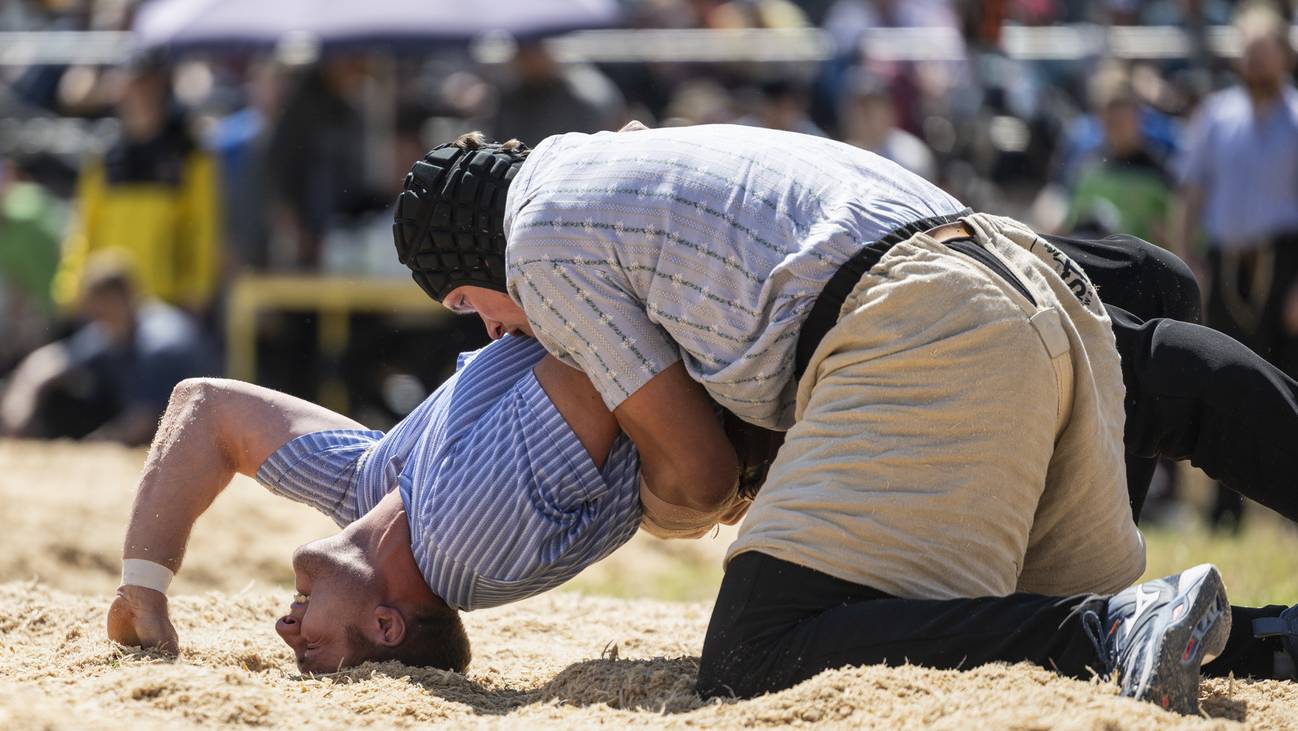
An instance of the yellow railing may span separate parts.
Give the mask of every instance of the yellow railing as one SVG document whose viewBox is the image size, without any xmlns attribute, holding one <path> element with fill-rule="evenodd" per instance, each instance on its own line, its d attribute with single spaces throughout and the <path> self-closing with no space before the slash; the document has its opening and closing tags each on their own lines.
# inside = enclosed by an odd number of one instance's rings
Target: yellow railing
<svg viewBox="0 0 1298 731">
<path fill-rule="evenodd" d="M 256 350 L 258 315 L 263 312 L 279 310 L 310 311 L 318 314 L 318 340 L 321 357 L 337 364 L 350 338 L 350 316 L 354 313 L 427 313 L 433 323 L 451 316 L 450 312 L 432 300 L 410 281 L 396 278 L 290 275 L 243 275 L 232 285 L 227 306 L 226 320 L 227 354 L 226 370 L 229 377 L 254 382 L 257 373 Z M 348 407 L 347 393 L 335 370 L 321 383 L 317 401 L 326 407 L 345 413 Z"/>
</svg>

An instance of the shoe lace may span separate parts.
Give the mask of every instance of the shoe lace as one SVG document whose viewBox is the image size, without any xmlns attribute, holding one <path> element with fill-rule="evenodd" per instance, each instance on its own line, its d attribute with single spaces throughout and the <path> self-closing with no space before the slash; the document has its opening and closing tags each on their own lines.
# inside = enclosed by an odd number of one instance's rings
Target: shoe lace
<svg viewBox="0 0 1298 731">
<path fill-rule="evenodd" d="M 1107 671 L 1111 671 L 1115 665 L 1115 654 L 1116 644 L 1111 641 L 1116 625 L 1107 631 L 1097 611 L 1090 609 L 1083 611 L 1081 619 L 1084 632 L 1093 645 L 1097 656 L 1101 661 Z"/>
</svg>

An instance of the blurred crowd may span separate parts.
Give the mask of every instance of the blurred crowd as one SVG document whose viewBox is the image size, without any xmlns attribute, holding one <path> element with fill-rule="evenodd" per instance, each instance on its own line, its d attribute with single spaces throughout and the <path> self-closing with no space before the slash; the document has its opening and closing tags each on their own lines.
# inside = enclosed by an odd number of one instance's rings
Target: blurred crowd
<svg viewBox="0 0 1298 731">
<path fill-rule="evenodd" d="M 833 48 L 821 61 L 563 62 L 544 41 L 520 41 L 489 60 L 464 45 L 396 54 L 385 48 L 222 50 L 177 55 L 138 50 L 123 64 L 0 66 L 0 377 L 0 427 L 6 434 L 146 441 L 175 380 L 221 371 L 223 301 L 233 281 L 248 273 L 401 275 L 390 240 L 391 204 L 409 164 L 430 147 L 471 129 L 532 144 L 559 132 L 614 130 L 633 118 L 652 126 L 734 122 L 829 136 L 869 149 L 943 186 L 972 208 L 1017 216 L 1044 231 L 1096 236 L 1125 231 L 1170 248 L 1192 264 L 1205 290 L 1207 320 L 1298 376 L 1298 93 L 1294 90 L 1290 3 L 1183 0 L 622 0 L 626 29 L 823 28 Z M 1136 62 L 1099 53 L 1031 60 L 1002 52 L 1007 28 L 1173 25 L 1190 41 L 1176 58 Z M 140 0 L 11 0 L 0 5 L 0 31 L 128 30 Z M 267 327 L 283 336 L 268 348 L 287 375 L 279 387 L 305 389 L 295 358 L 311 344 L 292 333 L 309 315 Z M 940 53 L 882 53 L 868 41 L 879 29 L 920 29 Z M 1212 53 L 1209 29 L 1233 25 L 1241 32 L 1237 58 Z M 1213 519 L 1228 525 L 1240 512 L 1224 494 Z M 389 397 L 376 420 L 399 418 L 404 407 Z"/>
</svg>

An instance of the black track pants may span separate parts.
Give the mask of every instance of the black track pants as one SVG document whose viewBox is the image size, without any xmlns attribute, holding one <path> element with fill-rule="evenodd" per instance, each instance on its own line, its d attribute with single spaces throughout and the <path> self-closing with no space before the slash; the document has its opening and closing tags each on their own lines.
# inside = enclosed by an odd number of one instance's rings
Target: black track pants
<svg viewBox="0 0 1298 731">
<path fill-rule="evenodd" d="M 1188 461 L 1230 488 L 1296 521 L 1298 516 L 1298 450 L 1291 447 L 1298 438 L 1298 382 L 1229 336 L 1200 325 L 1200 294 L 1190 269 L 1171 253 L 1132 236 L 1114 236 L 1094 241 L 1048 236 L 1049 240 L 1082 266 L 1095 283 L 1113 321 L 1126 391 L 1126 442 L 1129 494 L 1138 519 L 1157 457 Z"/>
<path fill-rule="evenodd" d="M 965 669 L 992 662 L 1030 662 L 1070 677 L 1087 678 L 1103 670 L 1093 643 L 1083 630 L 1082 615 L 1093 610 L 1104 621 L 1106 600 L 1096 596 L 1052 597 L 1030 594 L 951 600 L 904 600 L 757 552 L 742 553 L 729 563 L 704 642 L 697 687 L 704 696 L 751 696 L 787 688 L 828 669 L 854 665 L 907 663 L 942 669 Z M 1206 676 L 1269 677 L 1278 642 L 1252 639 L 1251 622 L 1254 617 L 1277 616 L 1285 607 L 1274 606 L 1257 609 L 1232 607 L 1232 633 L 1223 654 L 1202 669 Z"/>
</svg>

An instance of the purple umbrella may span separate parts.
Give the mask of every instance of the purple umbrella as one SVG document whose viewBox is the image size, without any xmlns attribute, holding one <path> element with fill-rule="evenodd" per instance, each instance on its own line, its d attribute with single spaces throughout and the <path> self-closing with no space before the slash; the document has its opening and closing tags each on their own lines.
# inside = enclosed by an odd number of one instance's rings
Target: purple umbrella
<svg viewBox="0 0 1298 731">
<path fill-rule="evenodd" d="M 486 33 L 505 32 L 521 40 L 579 29 L 616 25 L 621 13 L 616 0 L 360 0 L 153 0 L 142 5 L 133 28 L 138 42 L 145 48 L 218 48 L 273 45 L 287 37 L 310 39 L 326 47 L 376 45 L 390 47 L 425 48 L 431 43 L 468 42 Z"/>
</svg>

